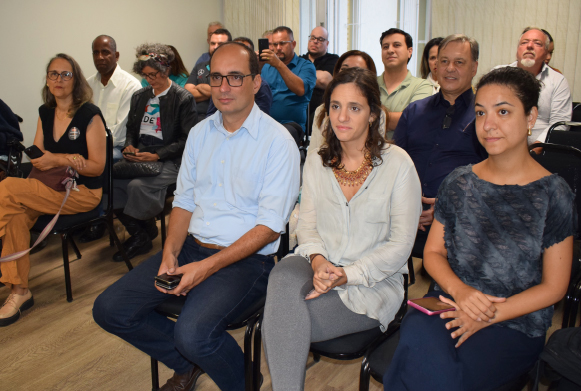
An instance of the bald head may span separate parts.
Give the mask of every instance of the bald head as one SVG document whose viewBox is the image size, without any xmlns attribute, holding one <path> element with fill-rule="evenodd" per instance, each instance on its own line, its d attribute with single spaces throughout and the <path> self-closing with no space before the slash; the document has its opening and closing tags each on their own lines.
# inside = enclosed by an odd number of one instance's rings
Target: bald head
<svg viewBox="0 0 581 391">
<path fill-rule="evenodd" d="M 116 46 L 116 41 L 111 36 L 105 35 L 100 35 L 94 39 L 92 46 L 94 49 L 95 42 L 98 41 L 105 43 L 107 43 L 110 47 L 111 51 L 114 53 L 117 51 Z"/>
<path fill-rule="evenodd" d="M 308 51 L 309 55 L 313 60 L 326 54 L 327 52 L 329 42 L 328 39 L 328 33 L 326 29 L 322 26 L 318 26 L 313 29 L 309 38 L 308 47 Z"/>
</svg>

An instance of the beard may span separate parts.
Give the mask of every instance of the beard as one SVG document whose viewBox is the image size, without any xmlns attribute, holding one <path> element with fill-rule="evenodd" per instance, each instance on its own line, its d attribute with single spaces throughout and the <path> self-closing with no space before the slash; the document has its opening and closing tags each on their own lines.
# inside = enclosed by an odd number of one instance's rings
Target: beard
<svg viewBox="0 0 581 391">
<path fill-rule="evenodd" d="M 534 66 L 535 64 L 535 60 L 533 59 L 528 58 L 524 58 L 520 60 L 521 65 L 525 67 L 525 68 L 529 68 Z"/>
</svg>

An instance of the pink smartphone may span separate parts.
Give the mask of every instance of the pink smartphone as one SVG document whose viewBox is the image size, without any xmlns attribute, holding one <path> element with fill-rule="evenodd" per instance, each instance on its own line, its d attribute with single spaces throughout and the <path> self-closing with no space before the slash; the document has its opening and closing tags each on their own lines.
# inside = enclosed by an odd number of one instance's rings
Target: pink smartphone
<svg viewBox="0 0 581 391">
<path fill-rule="evenodd" d="M 407 303 L 414 308 L 428 315 L 433 315 L 438 314 L 449 311 L 455 310 L 454 307 L 441 301 L 435 297 L 429 297 L 427 298 L 422 298 L 410 300 L 409 299 Z"/>
</svg>

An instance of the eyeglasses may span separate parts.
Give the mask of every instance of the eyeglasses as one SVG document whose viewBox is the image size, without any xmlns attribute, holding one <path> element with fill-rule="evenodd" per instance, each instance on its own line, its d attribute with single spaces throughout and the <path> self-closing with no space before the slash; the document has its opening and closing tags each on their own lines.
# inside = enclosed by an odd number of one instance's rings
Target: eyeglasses
<svg viewBox="0 0 581 391">
<path fill-rule="evenodd" d="M 309 41 L 314 42 L 323 43 L 327 41 L 327 39 L 322 37 L 318 37 L 310 35 L 309 37 Z"/>
<path fill-rule="evenodd" d="M 60 73 L 59 73 L 55 71 L 52 71 L 47 73 L 47 75 L 48 79 L 53 80 L 57 80 L 60 75 L 62 81 L 66 81 L 70 80 L 73 76 L 73 73 L 68 71 L 64 71 Z"/>
<path fill-rule="evenodd" d="M 286 44 L 293 42 L 291 41 L 283 41 L 279 42 L 275 42 L 277 43 L 273 42 L 272 45 L 274 47 L 280 47 L 278 46 L 282 47 Z"/>
<path fill-rule="evenodd" d="M 251 76 L 255 76 L 255 74 L 250 74 L 244 75 L 240 74 L 228 75 L 223 75 L 216 73 L 209 75 L 209 85 L 212 87 L 220 87 L 222 84 L 224 78 L 226 78 L 229 86 L 234 87 L 238 87 L 242 86 L 245 77 Z"/>
<path fill-rule="evenodd" d="M 160 72 L 161 71 L 157 71 L 157 72 L 147 74 L 145 73 L 141 73 L 141 76 L 147 79 L 151 80 L 155 79 Z"/>
<path fill-rule="evenodd" d="M 446 129 L 450 128 L 452 120 L 452 117 L 454 113 L 455 109 L 455 105 L 451 105 L 446 111 L 445 117 L 443 122 L 442 129 Z"/>
</svg>

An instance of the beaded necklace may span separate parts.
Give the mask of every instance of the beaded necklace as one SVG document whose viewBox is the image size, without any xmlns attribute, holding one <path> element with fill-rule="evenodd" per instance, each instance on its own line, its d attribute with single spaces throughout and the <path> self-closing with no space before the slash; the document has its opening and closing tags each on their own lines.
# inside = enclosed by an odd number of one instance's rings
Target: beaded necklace
<svg viewBox="0 0 581 391">
<path fill-rule="evenodd" d="M 334 175 L 340 185 L 351 187 L 357 186 L 363 184 L 372 170 L 373 167 L 371 157 L 369 153 L 366 153 L 363 161 L 361 165 L 356 170 L 352 171 L 347 171 L 344 167 L 344 165 L 338 168 L 333 168 Z"/>
</svg>

